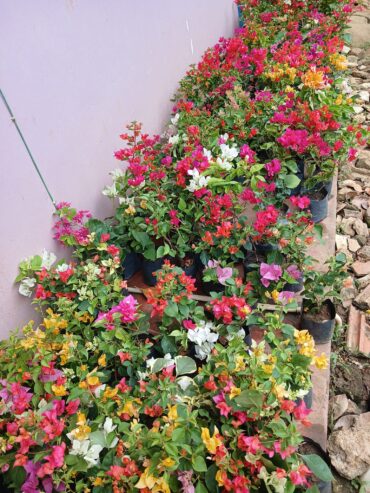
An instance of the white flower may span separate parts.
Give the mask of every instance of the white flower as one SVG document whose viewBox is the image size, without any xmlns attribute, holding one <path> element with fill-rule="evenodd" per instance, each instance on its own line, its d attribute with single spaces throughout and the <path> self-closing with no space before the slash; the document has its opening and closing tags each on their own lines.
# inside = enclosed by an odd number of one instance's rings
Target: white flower
<svg viewBox="0 0 370 493">
<path fill-rule="evenodd" d="M 245 335 L 245 331 L 242 327 L 237 333 L 231 334 L 230 334 L 226 337 L 228 341 L 230 341 L 237 337 L 243 339 L 244 341 Z"/>
<path fill-rule="evenodd" d="M 55 254 L 51 252 L 48 252 L 44 249 L 42 253 L 42 260 L 41 267 L 46 269 L 49 270 L 52 265 L 53 265 L 57 258 Z"/>
<path fill-rule="evenodd" d="M 116 180 L 121 177 L 125 175 L 125 171 L 119 168 L 117 168 L 108 173 L 112 176 L 113 180 Z"/>
<path fill-rule="evenodd" d="M 210 178 L 211 177 L 206 177 L 200 174 L 198 170 L 194 168 L 193 170 L 188 170 L 188 175 L 193 176 L 192 180 L 190 180 L 189 184 L 186 188 L 190 191 L 193 192 L 202 188 L 206 187 Z"/>
<path fill-rule="evenodd" d="M 117 428 L 117 425 L 113 425 L 113 422 L 111 418 L 109 417 L 107 417 L 104 423 L 104 426 L 103 426 L 105 433 L 109 434 Z"/>
<path fill-rule="evenodd" d="M 66 263 L 62 263 L 64 264 L 61 264 L 56 267 L 56 271 L 59 272 L 64 272 L 68 270 L 70 266 L 70 265 Z"/>
<path fill-rule="evenodd" d="M 72 440 L 72 448 L 69 453 L 73 455 L 81 456 L 88 464 L 88 468 L 95 466 L 99 463 L 99 455 L 103 448 L 101 445 L 97 444 L 91 445 L 90 440 L 85 440 L 81 441 L 77 440 Z"/>
<path fill-rule="evenodd" d="M 21 281 L 19 288 L 19 293 L 24 296 L 30 297 L 32 294 L 32 288 L 34 287 L 36 283 L 36 279 L 27 277 Z"/>
<path fill-rule="evenodd" d="M 111 418 L 109 417 L 107 417 L 104 423 L 104 426 L 103 426 L 106 443 L 108 443 L 107 440 L 107 435 L 112 432 L 117 428 L 117 425 L 113 425 L 113 422 Z M 118 442 L 118 438 L 116 437 L 114 437 L 109 446 L 107 445 L 108 448 L 113 448 L 116 446 Z"/>
<path fill-rule="evenodd" d="M 177 134 L 175 135 L 170 137 L 169 140 L 169 144 L 176 145 L 179 141 L 179 135 Z"/>
<path fill-rule="evenodd" d="M 156 360 L 153 356 L 152 358 L 151 358 L 146 361 L 146 365 L 150 372 L 152 372 L 152 369 Z"/>
<path fill-rule="evenodd" d="M 188 331 L 188 338 L 191 342 L 195 343 L 195 351 L 198 358 L 202 360 L 206 358 L 211 352 L 213 348 L 215 343 L 218 339 L 219 335 L 211 330 L 214 328 L 213 323 L 209 322 L 202 321 L 195 329 Z"/>
<path fill-rule="evenodd" d="M 232 169 L 232 163 L 229 162 L 229 161 L 221 159 L 219 156 L 217 159 L 217 164 L 223 169 L 227 171 L 230 171 L 228 170 Z"/>
<path fill-rule="evenodd" d="M 180 115 L 181 114 L 177 113 L 176 114 L 172 119 L 171 117 L 171 122 L 173 125 L 177 125 L 177 124 L 179 120 Z"/>
<path fill-rule="evenodd" d="M 211 161 L 213 158 L 211 151 L 205 148 L 203 148 L 203 155 L 209 160 L 207 161 Z"/>
<path fill-rule="evenodd" d="M 227 160 L 230 161 L 237 157 L 238 155 L 238 149 L 234 146 L 230 147 L 229 145 L 225 144 L 221 144 L 220 146 L 221 152 L 221 156 L 222 158 Z"/>
<path fill-rule="evenodd" d="M 229 134 L 225 133 L 225 134 L 221 136 L 221 139 L 225 141 L 226 142 L 229 138 Z"/>
<path fill-rule="evenodd" d="M 103 189 L 102 194 L 110 198 L 115 198 L 118 194 L 115 183 L 114 182 L 111 186 L 107 186 Z"/>
<path fill-rule="evenodd" d="M 106 384 L 102 384 L 94 389 L 93 392 L 95 396 L 95 397 L 99 398 L 102 394 L 104 391 L 106 387 Z"/>
</svg>

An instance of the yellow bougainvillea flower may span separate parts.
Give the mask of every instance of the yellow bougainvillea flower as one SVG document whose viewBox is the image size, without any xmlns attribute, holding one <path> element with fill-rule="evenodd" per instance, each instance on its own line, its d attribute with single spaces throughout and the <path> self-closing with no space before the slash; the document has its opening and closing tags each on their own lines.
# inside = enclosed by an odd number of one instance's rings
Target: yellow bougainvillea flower
<svg viewBox="0 0 370 493">
<path fill-rule="evenodd" d="M 52 385 L 52 389 L 53 393 L 57 396 L 63 396 L 67 395 L 67 392 L 64 386 L 62 385 L 54 385 L 56 384 Z"/>
<path fill-rule="evenodd" d="M 231 400 L 232 399 L 237 396 L 240 395 L 241 391 L 241 389 L 237 387 L 233 386 L 231 389 L 229 396 Z"/>
<path fill-rule="evenodd" d="M 178 417 L 177 408 L 177 407 L 175 404 L 174 406 L 170 406 L 169 409 L 168 415 L 168 419 L 172 421 L 176 421 Z"/>
<path fill-rule="evenodd" d="M 295 329 L 294 332 L 294 338 L 296 343 L 298 344 L 302 344 L 309 343 L 312 341 L 312 337 L 307 330 L 299 330 Z"/>
<path fill-rule="evenodd" d="M 107 386 L 104 392 L 103 397 L 105 399 L 110 399 L 114 398 L 117 394 L 118 392 L 118 388 L 112 388 L 108 386 Z"/>
<path fill-rule="evenodd" d="M 124 210 L 125 214 L 130 215 L 134 215 L 136 211 L 136 210 L 132 205 L 128 205 L 130 206 L 126 209 Z"/>
<path fill-rule="evenodd" d="M 331 55 L 330 55 L 329 59 L 330 61 L 334 66 L 337 70 L 346 70 L 348 67 L 348 63 L 347 58 L 342 54 L 336 53 Z"/>
<path fill-rule="evenodd" d="M 145 470 L 141 475 L 139 480 L 135 487 L 139 489 L 147 488 L 151 491 L 155 485 L 157 480 L 154 476 L 149 473 L 149 467 L 145 469 Z"/>
<path fill-rule="evenodd" d="M 86 380 L 88 385 L 91 386 L 95 386 L 100 385 L 100 380 L 98 376 L 91 375 L 89 376 L 88 376 Z"/>
<path fill-rule="evenodd" d="M 80 441 L 82 441 L 88 438 L 88 437 L 91 432 L 91 428 L 87 425 L 82 425 L 72 431 L 73 437 Z"/>
<path fill-rule="evenodd" d="M 98 364 L 103 367 L 107 366 L 106 365 L 106 354 L 102 354 L 99 358 L 98 360 Z"/>
<path fill-rule="evenodd" d="M 169 468 L 173 467 L 176 463 L 177 462 L 173 459 L 169 457 L 167 457 L 167 458 L 161 461 L 160 466 L 165 468 Z"/>
<path fill-rule="evenodd" d="M 277 303 L 279 299 L 279 292 L 278 290 L 274 290 L 271 292 L 271 296 L 274 302 Z"/>
<path fill-rule="evenodd" d="M 328 366 L 328 362 L 327 357 L 325 353 L 323 353 L 319 356 L 315 356 L 314 358 L 314 362 L 315 366 L 319 369 L 326 369 Z"/>
<path fill-rule="evenodd" d="M 235 370 L 237 372 L 245 370 L 246 366 L 243 356 L 239 355 L 237 357 L 236 355 L 235 361 L 236 365 Z"/>
<path fill-rule="evenodd" d="M 217 482 L 220 487 L 224 485 L 224 479 L 223 481 L 224 473 L 222 470 L 218 470 L 215 476 L 215 478 Z"/>
<path fill-rule="evenodd" d="M 141 489 L 147 488 L 155 493 L 171 493 L 171 491 L 168 484 L 164 478 L 157 478 L 149 473 L 149 467 L 145 469 L 144 473 L 142 473 L 138 482 L 135 486 L 136 488 Z"/>
<path fill-rule="evenodd" d="M 302 76 L 302 80 L 303 84 L 307 87 L 315 90 L 322 89 L 326 86 L 324 75 L 324 71 L 316 70 L 316 67 L 313 67 L 313 68 L 309 70 Z"/>
<path fill-rule="evenodd" d="M 210 432 L 208 428 L 201 428 L 201 437 L 203 442 L 207 449 L 211 454 L 215 454 L 218 447 L 222 445 L 222 440 L 217 436 L 219 436 L 219 432 L 216 426 L 214 429 L 214 433 L 212 437 L 210 436 Z"/>
<path fill-rule="evenodd" d="M 92 486 L 102 486 L 104 483 L 103 479 L 99 477 L 95 478 L 95 479 L 92 484 L 94 485 Z"/>
</svg>

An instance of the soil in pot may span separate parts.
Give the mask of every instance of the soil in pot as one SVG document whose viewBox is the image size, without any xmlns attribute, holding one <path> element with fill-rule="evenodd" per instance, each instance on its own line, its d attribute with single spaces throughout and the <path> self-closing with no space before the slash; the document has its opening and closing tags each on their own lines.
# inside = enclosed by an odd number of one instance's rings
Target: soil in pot
<svg viewBox="0 0 370 493">
<path fill-rule="evenodd" d="M 311 312 L 305 311 L 304 303 L 301 321 L 301 329 L 306 330 L 310 333 L 316 342 L 321 344 L 329 342 L 332 338 L 335 322 L 336 309 L 330 300 L 326 300 L 321 307 L 319 311 Z"/>
</svg>

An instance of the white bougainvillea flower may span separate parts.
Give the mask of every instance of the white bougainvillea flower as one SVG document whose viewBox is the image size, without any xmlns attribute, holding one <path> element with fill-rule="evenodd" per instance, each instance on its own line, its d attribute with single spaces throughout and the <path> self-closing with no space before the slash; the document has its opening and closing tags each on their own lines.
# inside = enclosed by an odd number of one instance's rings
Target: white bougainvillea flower
<svg viewBox="0 0 370 493">
<path fill-rule="evenodd" d="M 42 258 L 41 267 L 46 269 L 49 270 L 53 264 L 54 264 L 57 259 L 56 255 L 54 253 L 50 252 L 48 252 L 44 249 L 42 253 Z"/>
<path fill-rule="evenodd" d="M 36 279 L 27 277 L 23 279 L 22 280 L 19 286 L 19 293 L 24 296 L 29 297 L 32 295 L 32 289 L 35 285 L 36 283 Z"/>
</svg>

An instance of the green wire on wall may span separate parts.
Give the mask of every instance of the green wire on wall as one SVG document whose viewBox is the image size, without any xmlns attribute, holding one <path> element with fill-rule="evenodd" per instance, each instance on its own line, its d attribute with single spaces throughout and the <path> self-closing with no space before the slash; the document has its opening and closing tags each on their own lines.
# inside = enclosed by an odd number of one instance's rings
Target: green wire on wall
<svg viewBox="0 0 370 493">
<path fill-rule="evenodd" d="M 56 203 L 46 183 L 36 162 L 32 154 L 22 133 L 15 118 L 13 113 L 1 89 L 0 90 L 0 94 L 6 108 L 10 116 L 11 120 L 14 124 L 21 139 L 33 164 L 34 167 L 44 187 L 54 207 L 56 207 Z"/>
</svg>

